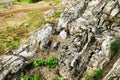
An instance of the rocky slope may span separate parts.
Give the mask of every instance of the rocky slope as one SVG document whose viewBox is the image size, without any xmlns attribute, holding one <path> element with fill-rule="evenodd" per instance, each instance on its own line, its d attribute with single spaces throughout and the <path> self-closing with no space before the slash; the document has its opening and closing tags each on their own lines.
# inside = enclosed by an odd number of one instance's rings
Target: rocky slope
<svg viewBox="0 0 120 80">
<path fill-rule="evenodd" d="M 62 3 L 67 5 L 67 8 L 63 10 L 61 15 L 58 21 L 51 22 L 44 25 L 39 29 L 35 31 L 33 35 L 31 35 L 28 41 L 17 49 L 13 51 L 13 54 L 0 56 L 0 80 L 19 80 L 20 72 L 21 71 L 25 71 L 25 75 L 29 75 L 33 73 L 36 73 L 42 76 L 43 76 L 43 80 L 51 80 L 55 77 L 61 77 L 65 80 L 85 80 L 85 75 L 87 74 L 91 74 L 97 69 L 104 69 L 110 61 L 112 57 L 110 50 L 110 44 L 118 38 L 120 37 L 120 27 L 119 29 L 120 23 L 120 0 L 62 0 Z M 41 67 L 33 68 L 31 63 L 34 59 L 39 58 L 47 59 L 48 58 L 52 56 L 54 56 L 57 58 L 58 62 L 56 68 L 48 68 L 43 66 Z M 120 60 L 118 57 L 118 59 L 115 63 L 111 63 L 113 64 L 113 68 L 106 74 L 101 77 L 104 77 L 99 79 L 101 80 L 116 80 L 119 78 L 120 64 Z M 47 14 L 52 14 L 51 12 L 55 13 L 53 8 L 52 10 L 47 12 Z M 89 80 L 98 80 L 98 78 L 93 78 L 91 79 L 86 79 Z M 46 15 L 45 18 L 50 16 L 51 15 Z"/>
</svg>

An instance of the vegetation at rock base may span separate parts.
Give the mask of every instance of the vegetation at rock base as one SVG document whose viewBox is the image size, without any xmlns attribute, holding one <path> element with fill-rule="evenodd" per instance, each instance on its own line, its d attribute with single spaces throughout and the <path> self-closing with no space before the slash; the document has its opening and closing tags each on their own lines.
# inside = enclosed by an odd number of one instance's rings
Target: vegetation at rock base
<svg viewBox="0 0 120 80">
<path fill-rule="evenodd" d="M 53 17 L 58 18 L 60 17 L 61 12 L 55 12 L 53 15 Z"/>
<path fill-rule="evenodd" d="M 42 78 L 36 74 L 34 74 L 30 76 L 25 77 L 23 71 L 22 73 L 21 71 L 20 80 L 42 80 Z"/>
<path fill-rule="evenodd" d="M 112 55 L 114 55 L 118 52 L 120 47 L 119 48 L 120 44 L 120 40 L 116 40 L 112 42 L 111 41 L 110 47 L 110 51 Z"/>
<path fill-rule="evenodd" d="M 93 71 L 93 74 L 86 74 L 85 76 L 85 80 L 98 80 L 96 79 L 100 77 L 103 70 L 101 69 L 97 69 Z"/>
<path fill-rule="evenodd" d="M 38 60 L 34 60 L 33 63 L 35 67 L 36 67 L 40 66 L 45 65 L 45 61 L 44 61 L 41 59 L 36 59 Z"/>
<path fill-rule="evenodd" d="M 0 44 L 1 42 L 0 47 L 1 47 L 0 51 L 4 52 L 4 47 L 6 50 L 13 49 L 17 48 L 20 44 L 20 39 L 14 36 L 10 36 L 8 40 L 7 37 L 8 39 L 8 35 L 4 33 L 3 32 L 0 36 Z"/>
<path fill-rule="evenodd" d="M 50 68 L 55 68 L 57 64 L 57 60 L 56 57 L 52 57 L 48 59 L 45 61 L 45 64 Z"/>
<path fill-rule="evenodd" d="M 50 57 L 52 58 L 48 58 L 45 62 L 45 60 L 39 59 L 33 61 L 33 65 L 36 67 L 41 66 L 48 66 L 50 68 L 55 68 L 57 64 L 57 60 L 56 57 Z"/>
</svg>

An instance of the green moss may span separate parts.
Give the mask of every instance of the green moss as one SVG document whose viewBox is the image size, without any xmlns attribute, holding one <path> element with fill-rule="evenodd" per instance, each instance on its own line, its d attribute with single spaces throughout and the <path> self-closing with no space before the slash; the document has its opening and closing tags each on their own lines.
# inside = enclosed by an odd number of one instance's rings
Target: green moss
<svg viewBox="0 0 120 80">
<path fill-rule="evenodd" d="M 90 75 L 88 74 L 85 75 L 85 80 L 97 80 L 97 77 L 98 79 L 101 75 L 103 70 L 101 69 L 97 69 L 92 72 L 94 73 Z"/>
<path fill-rule="evenodd" d="M 118 48 L 120 44 L 120 41 L 118 40 L 113 41 L 110 45 L 110 50 L 112 55 L 114 55 L 118 52 Z"/>
</svg>

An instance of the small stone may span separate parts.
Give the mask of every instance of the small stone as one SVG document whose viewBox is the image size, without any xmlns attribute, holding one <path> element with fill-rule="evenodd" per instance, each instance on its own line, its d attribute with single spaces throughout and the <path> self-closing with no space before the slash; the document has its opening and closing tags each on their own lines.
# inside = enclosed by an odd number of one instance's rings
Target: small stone
<svg viewBox="0 0 120 80">
<path fill-rule="evenodd" d="M 60 32 L 60 37 L 65 40 L 67 37 L 67 32 L 64 30 Z"/>
<path fill-rule="evenodd" d="M 62 49 L 67 50 L 68 50 L 68 46 L 66 45 L 64 45 L 63 44 Z"/>
<path fill-rule="evenodd" d="M 118 19 L 117 22 L 117 26 L 120 26 L 120 19 Z"/>
<path fill-rule="evenodd" d="M 46 50 L 49 46 L 50 48 L 51 43 L 51 39 L 47 38 L 41 41 L 40 49 L 41 48 L 42 50 Z"/>
<path fill-rule="evenodd" d="M 117 8 L 116 8 L 112 10 L 110 15 L 113 17 L 117 15 L 119 13 L 119 9 Z"/>
<path fill-rule="evenodd" d="M 55 9 L 54 8 L 49 10 L 45 13 L 45 17 L 43 18 L 49 18 L 55 13 Z"/>
<path fill-rule="evenodd" d="M 54 43 L 52 50 L 54 51 L 58 51 L 57 50 L 60 44 L 60 42 L 55 42 L 57 43 Z"/>
<path fill-rule="evenodd" d="M 109 14 L 112 8 L 115 6 L 116 2 L 114 1 L 109 1 L 105 7 L 103 11 L 105 13 Z"/>
<path fill-rule="evenodd" d="M 23 65 L 23 61 L 21 60 L 17 60 L 19 61 L 14 61 L 11 65 L 10 67 L 13 68 L 11 72 L 11 73 L 15 73 L 19 71 L 20 69 L 20 67 L 21 69 Z"/>
</svg>

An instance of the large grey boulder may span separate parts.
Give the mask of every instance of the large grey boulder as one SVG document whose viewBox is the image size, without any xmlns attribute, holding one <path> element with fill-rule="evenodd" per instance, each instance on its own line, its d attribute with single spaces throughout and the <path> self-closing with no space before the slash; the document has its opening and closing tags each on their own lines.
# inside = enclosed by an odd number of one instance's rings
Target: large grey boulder
<svg viewBox="0 0 120 80">
<path fill-rule="evenodd" d="M 38 45 L 45 46 L 45 49 L 49 47 L 49 43 L 48 39 L 47 39 L 51 34 L 52 36 L 52 32 L 53 30 L 54 24 L 47 24 L 45 25 L 40 29 L 39 29 L 30 37 L 29 41 L 22 45 L 17 49 L 15 51 L 14 50 L 12 55 L 4 55 L 0 57 L 0 80 L 4 80 L 4 79 L 7 75 L 17 73 L 17 72 L 31 62 L 27 61 L 27 60 L 33 58 L 36 53 L 36 52 Z M 42 44 L 39 43 L 41 42 Z M 47 40 L 45 40 L 46 38 Z"/>
</svg>

